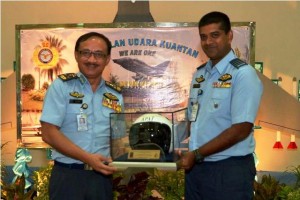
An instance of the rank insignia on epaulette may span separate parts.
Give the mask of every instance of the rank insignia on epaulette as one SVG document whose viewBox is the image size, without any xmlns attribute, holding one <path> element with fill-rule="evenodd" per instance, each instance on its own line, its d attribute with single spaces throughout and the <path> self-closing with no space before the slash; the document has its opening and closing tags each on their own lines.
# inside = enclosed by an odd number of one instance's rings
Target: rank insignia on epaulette
<svg viewBox="0 0 300 200">
<path fill-rule="evenodd" d="M 217 80 L 224 82 L 232 79 L 232 76 L 229 74 L 227 73 L 223 75 Z"/>
<path fill-rule="evenodd" d="M 230 63 L 235 67 L 238 69 L 243 66 L 246 65 L 247 65 L 247 63 L 238 58 L 236 58 L 230 61 Z"/>
<path fill-rule="evenodd" d="M 104 96 L 109 99 L 113 101 L 119 101 L 119 99 L 117 98 L 118 97 L 111 93 L 104 93 Z"/>
<path fill-rule="evenodd" d="M 120 93 L 121 91 L 121 87 L 118 86 L 107 81 L 104 83 L 109 87 L 115 90 Z"/>
<path fill-rule="evenodd" d="M 198 67 L 197 66 L 197 70 L 198 70 L 206 66 L 207 63 L 205 63 L 203 64 Z"/>
<path fill-rule="evenodd" d="M 73 92 L 68 93 L 70 94 L 70 96 L 77 98 L 83 98 L 84 96 L 85 95 L 75 91 Z"/>
<path fill-rule="evenodd" d="M 199 78 L 195 78 L 195 80 L 199 83 L 200 83 L 206 80 L 205 79 L 202 74 Z"/>
<path fill-rule="evenodd" d="M 74 79 L 77 79 L 78 77 L 76 73 L 68 73 L 64 74 L 61 74 L 57 76 L 61 79 L 61 80 L 66 81 Z"/>
</svg>

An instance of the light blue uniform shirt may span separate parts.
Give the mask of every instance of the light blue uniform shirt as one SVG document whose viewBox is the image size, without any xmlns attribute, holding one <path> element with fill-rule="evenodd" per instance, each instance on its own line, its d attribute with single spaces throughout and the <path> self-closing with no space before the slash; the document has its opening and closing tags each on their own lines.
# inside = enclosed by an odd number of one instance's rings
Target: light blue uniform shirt
<svg viewBox="0 0 300 200">
<path fill-rule="evenodd" d="M 122 111 L 124 111 L 123 97 L 119 92 L 106 85 L 103 79 L 95 92 L 93 92 L 91 86 L 86 78 L 80 72 L 76 75 L 80 78 L 64 81 L 58 78 L 51 84 L 47 92 L 44 102 L 42 115 L 40 120 L 60 127 L 60 131 L 74 143 L 86 151 L 92 153 L 98 153 L 106 156 L 110 156 L 110 113 L 114 112 L 116 111 L 112 109 L 101 104 L 104 97 L 104 93 L 111 93 L 117 97 L 122 107 Z M 52 158 L 60 162 L 67 163 L 82 163 L 81 161 L 70 158 L 54 150 L 52 156 Z M 77 117 L 81 112 L 87 116 L 87 124 L 88 130 L 84 131 L 78 131 Z M 69 94 L 73 92 L 77 92 L 85 96 L 81 98 L 75 98 Z M 81 107 L 84 103 L 88 105 L 88 108 L 82 109 Z"/>
<path fill-rule="evenodd" d="M 251 66 L 247 64 L 238 68 L 229 63 L 232 60 L 236 58 L 235 54 L 231 51 L 218 63 L 212 68 L 212 64 L 209 60 L 204 67 L 199 67 L 193 76 L 191 85 L 188 112 L 190 115 L 192 108 L 192 101 L 198 102 L 199 106 L 198 114 L 195 122 L 191 122 L 191 132 L 189 145 L 189 149 L 193 150 L 198 148 L 205 144 L 220 134 L 226 129 L 237 123 L 247 122 L 254 123 L 258 110 L 263 89 L 262 84 L 256 73 L 256 70 Z M 232 156 L 243 156 L 254 152 L 255 146 L 255 142 L 252 129 L 252 133 L 247 138 L 228 149 L 209 156 L 205 158 L 205 161 L 216 161 L 225 159 Z M 225 74 L 229 74 L 233 78 L 224 82 L 223 87 L 219 84 L 223 82 L 218 79 Z M 201 77 L 202 75 L 205 80 L 199 83 L 195 80 Z M 224 87 L 226 83 L 228 87 Z"/>
</svg>

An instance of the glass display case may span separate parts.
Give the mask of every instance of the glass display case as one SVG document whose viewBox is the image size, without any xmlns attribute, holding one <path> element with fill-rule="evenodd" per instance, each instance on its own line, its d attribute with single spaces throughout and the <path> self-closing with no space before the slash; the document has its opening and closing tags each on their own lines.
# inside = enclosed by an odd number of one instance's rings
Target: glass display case
<svg viewBox="0 0 300 200">
<path fill-rule="evenodd" d="M 144 168 L 157 168 L 161 170 L 177 170 L 177 162 L 179 158 L 177 151 L 188 151 L 188 129 L 187 110 L 185 108 L 179 110 L 167 112 L 147 112 L 125 113 L 111 113 L 110 117 L 111 135 L 111 154 L 113 161 L 113 165 L 115 166 L 120 170 L 131 167 Z"/>
</svg>

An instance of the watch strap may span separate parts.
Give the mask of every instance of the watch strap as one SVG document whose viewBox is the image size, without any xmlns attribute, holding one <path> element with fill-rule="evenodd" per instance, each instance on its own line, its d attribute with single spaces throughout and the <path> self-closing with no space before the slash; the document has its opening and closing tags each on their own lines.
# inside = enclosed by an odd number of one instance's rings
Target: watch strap
<svg viewBox="0 0 300 200">
<path fill-rule="evenodd" d="M 195 149 L 194 151 L 193 149 L 193 152 L 195 156 L 195 161 L 196 163 L 200 163 L 204 161 L 204 156 L 200 154 L 201 153 L 197 150 L 199 149 Z"/>
</svg>

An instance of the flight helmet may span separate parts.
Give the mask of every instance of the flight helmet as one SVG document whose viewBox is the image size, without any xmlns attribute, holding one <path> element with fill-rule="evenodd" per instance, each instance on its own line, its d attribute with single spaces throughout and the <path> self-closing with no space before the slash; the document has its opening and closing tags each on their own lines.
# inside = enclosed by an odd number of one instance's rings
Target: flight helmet
<svg viewBox="0 0 300 200">
<path fill-rule="evenodd" d="M 129 142 L 132 149 L 144 149 L 142 148 L 151 149 L 159 149 L 166 154 L 172 152 L 173 145 L 172 134 L 172 123 L 166 117 L 156 113 L 147 113 L 149 114 L 144 114 L 137 118 L 134 122 L 130 128 L 129 135 Z"/>
</svg>

